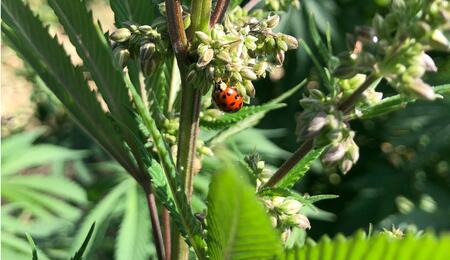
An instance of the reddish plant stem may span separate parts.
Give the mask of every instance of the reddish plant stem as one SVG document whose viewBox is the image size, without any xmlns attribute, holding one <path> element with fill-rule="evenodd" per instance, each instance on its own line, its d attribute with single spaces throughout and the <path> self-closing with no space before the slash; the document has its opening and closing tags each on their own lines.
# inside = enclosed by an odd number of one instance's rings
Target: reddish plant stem
<svg viewBox="0 0 450 260">
<path fill-rule="evenodd" d="M 159 220 L 158 211 L 157 209 L 154 195 L 150 187 L 145 186 L 145 183 L 143 186 L 146 196 L 147 203 L 149 211 L 152 227 L 152 231 L 153 239 L 155 246 L 157 254 L 158 259 L 160 260 L 164 260 L 164 246 L 162 234 L 161 227 Z"/>
<path fill-rule="evenodd" d="M 230 0 L 218 0 L 216 4 L 215 8 L 211 15 L 210 22 L 210 27 L 212 27 L 217 23 L 221 23 L 223 19 L 227 9 L 229 5 Z"/>
<path fill-rule="evenodd" d="M 170 218 L 168 210 L 165 208 L 164 207 L 162 214 L 163 227 L 164 233 L 163 235 L 165 252 L 165 259 L 167 260 L 171 260 L 171 233 Z"/>
<path fill-rule="evenodd" d="M 186 62 L 187 48 L 187 44 L 188 44 L 181 12 L 181 5 L 180 0 L 165 0 L 166 6 L 167 18 L 167 22 L 170 41 L 173 49 L 177 58 L 178 64 L 181 65 Z"/>
<path fill-rule="evenodd" d="M 281 165 L 281 166 L 277 171 L 269 180 L 266 184 L 264 184 L 263 188 L 268 187 L 272 187 L 274 186 L 285 177 L 290 170 L 313 148 L 313 138 L 310 138 L 306 140 L 303 143 L 291 157 Z"/>
</svg>

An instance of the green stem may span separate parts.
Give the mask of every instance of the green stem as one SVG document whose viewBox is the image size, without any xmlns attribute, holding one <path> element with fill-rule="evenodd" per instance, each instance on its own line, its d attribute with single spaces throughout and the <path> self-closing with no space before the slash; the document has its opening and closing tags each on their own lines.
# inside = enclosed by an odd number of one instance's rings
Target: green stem
<svg viewBox="0 0 450 260">
<path fill-rule="evenodd" d="M 201 95 L 200 88 L 193 84 L 189 84 L 187 79 L 188 65 L 185 60 L 182 61 L 178 60 L 180 70 L 182 79 L 182 94 L 180 117 L 180 126 L 178 138 L 177 168 L 182 177 L 184 188 L 189 203 L 192 196 L 194 171 L 193 166 L 195 158 L 197 136 L 198 132 Z M 211 8 L 211 0 L 193 0 L 191 7 L 191 27 L 189 36 L 190 40 L 196 31 L 207 31 L 209 28 L 209 24 Z M 189 259 L 189 248 L 182 237 L 178 235 L 178 239 L 173 241 L 172 246 L 172 259 L 185 260 Z M 177 235 L 175 229 L 173 235 Z"/>
</svg>

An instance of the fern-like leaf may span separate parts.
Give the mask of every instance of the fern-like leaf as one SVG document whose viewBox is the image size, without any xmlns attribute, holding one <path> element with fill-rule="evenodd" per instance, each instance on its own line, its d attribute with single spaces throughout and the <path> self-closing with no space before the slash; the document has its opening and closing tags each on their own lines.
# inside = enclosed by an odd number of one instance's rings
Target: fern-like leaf
<svg viewBox="0 0 450 260">
<path fill-rule="evenodd" d="M 240 120 L 236 121 L 236 123 L 232 124 L 227 128 L 222 130 L 206 142 L 208 145 L 213 146 L 225 140 L 229 137 L 245 129 L 255 126 L 265 115 L 269 110 L 262 110 L 245 117 Z M 306 80 L 304 80 L 298 84 L 281 95 L 265 104 L 266 106 L 273 105 L 278 105 L 284 100 L 288 98 L 297 91 L 305 85 Z"/>
<path fill-rule="evenodd" d="M 308 171 L 313 162 L 320 157 L 321 154 L 325 151 L 326 147 L 325 145 L 325 147 L 321 147 L 313 149 L 306 154 L 286 175 L 283 179 L 276 184 L 276 187 L 283 188 L 292 188 Z"/>
<path fill-rule="evenodd" d="M 363 231 L 359 231 L 354 235 L 347 238 L 340 234 L 332 239 L 326 236 L 323 237 L 317 242 L 310 240 L 301 248 L 296 248 L 286 251 L 285 256 L 280 259 L 293 260 L 345 260 L 350 259 L 381 260 L 407 260 L 411 259 L 420 260 L 426 260 L 430 259 L 437 260 L 444 260 L 450 258 L 450 252 L 447 245 L 450 241 L 450 234 L 445 233 L 436 238 L 435 234 L 428 232 L 420 236 L 409 234 L 402 238 L 397 238 L 388 232 L 384 232 L 368 237 Z"/>
<path fill-rule="evenodd" d="M 235 113 L 225 113 L 219 117 L 209 120 L 201 119 L 200 124 L 202 127 L 210 129 L 221 129 L 233 124 L 237 123 L 253 115 L 260 113 L 266 113 L 273 110 L 284 107 L 286 104 L 276 104 L 278 103 L 273 104 L 269 103 L 264 105 L 256 106 L 247 106 Z"/>
<path fill-rule="evenodd" d="M 90 241 L 92 235 L 95 229 L 95 221 L 91 226 L 82 244 L 78 250 L 75 254 L 71 259 L 72 260 L 82 260 L 83 258 L 84 253 Z"/>
<path fill-rule="evenodd" d="M 207 217 L 208 245 L 209 253 L 212 259 L 275 259 L 281 253 L 282 247 L 279 236 L 276 231 L 272 228 L 270 221 L 263 207 L 254 194 L 254 189 L 248 184 L 229 169 L 222 173 L 214 175 L 211 183 L 208 198 L 208 213 Z"/>
<path fill-rule="evenodd" d="M 115 255 L 115 259 L 120 260 L 126 260 L 130 259 L 139 260 L 144 260 L 149 258 L 148 249 L 150 241 L 150 224 L 148 220 L 148 214 L 145 208 L 144 198 L 139 186 L 136 185 L 128 191 L 126 195 L 124 214 L 118 234 L 116 242 Z"/>
<path fill-rule="evenodd" d="M 77 247 L 84 241 L 85 237 L 89 230 L 93 222 L 95 222 L 97 227 L 94 231 L 92 235 L 92 239 L 93 243 L 90 243 L 87 247 L 85 251 L 85 255 L 89 255 L 97 241 L 103 237 L 105 230 L 108 225 L 110 217 L 119 204 L 123 202 L 123 199 L 127 191 L 133 188 L 133 185 L 136 185 L 135 181 L 130 178 L 128 178 L 117 185 L 95 206 L 85 218 L 82 223 L 78 231 L 73 243 L 72 252 L 76 252 L 78 249 Z"/>
<path fill-rule="evenodd" d="M 108 43 L 100 29 L 94 22 L 92 12 L 88 11 L 84 2 L 77 0 L 49 0 L 49 4 L 55 12 L 79 55 L 83 59 L 84 65 L 88 68 L 90 73 L 105 101 L 114 119 L 119 121 L 119 125 L 126 125 L 126 129 L 122 128 L 122 133 L 140 166 L 143 172 L 142 160 L 146 155 L 139 148 L 140 144 L 139 140 L 135 138 L 139 133 L 138 122 L 130 115 L 131 104 L 122 72 L 117 70 L 113 65 L 113 58 L 111 50 Z"/>
<path fill-rule="evenodd" d="M 111 0 L 110 3 L 112 9 L 115 15 L 115 23 L 118 28 L 122 27 L 124 25 L 121 23 L 128 21 L 136 23 L 142 25 L 150 25 L 154 19 L 157 13 L 156 6 L 153 1 L 143 0 Z"/>
<path fill-rule="evenodd" d="M 29 7 L 25 5 L 22 1 L 10 0 L 1 1 L 2 11 L 2 31 L 12 47 L 36 72 L 39 76 L 64 105 L 75 120 L 84 130 L 92 136 L 110 153 L 115 157 L 124 168 L 131 172 L 136 172 L 133 160 L 129 157 L 126 149 L 109 119 L 103 111 L 95 95 L 90 89 L 84 78 L 82 71 L 72 65 L 70 59 L 56 38 L 52 38 L 38 17 L 34 16 Z"/>
<path fill-rule="evenodd" d="M 408 104 L 412 103 L 416 101 L 416 99 L 406 97 L 402 95 L 396 95 L 389 97 L 385 98 L 376 105 L 365 108 L 362 109 L 360 119 L 368 119 L 384 115 L 395 111 L 405 107 Z M 450 95 L 450 84 L 443 85 L 434 87 L 435 94 L 446 95 Z M 356 115 L 351 118 L 356 118 Z"/>
</svg>

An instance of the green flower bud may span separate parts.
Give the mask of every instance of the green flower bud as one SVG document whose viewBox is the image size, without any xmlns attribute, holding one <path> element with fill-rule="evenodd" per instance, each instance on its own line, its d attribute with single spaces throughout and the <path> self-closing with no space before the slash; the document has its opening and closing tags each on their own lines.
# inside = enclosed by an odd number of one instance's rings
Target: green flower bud
<svg viewBox="0 0 450 260">
<path fill-rule="evenodd" d="M 122 70 L 127 64 L 130 57 L 130 53 L 129 50 L 121 47 L 116 47 L 113 51 L 113 56 L 114 64 L 116 68 Z"/>
<path fill-rule="evenodd" d="M 256 37 L 250 35 L 246 37 L 244 41 L 245 46 L 250 50 L 255 50 L 257 47 L 256 43 L 257 39 Z"/>
<path fill-rule="evenodd" d="M 129 29 L 125 28 L 120 28 L 115 31 L 110 35 L 110 39 L 116 42 L 124 42 L 128 40 L 131 36 L 131 32 Z"/>
<path fill-rule="evenodd" d="M 242 81 L 242 77 L 240 73 L 236 72 L 232 72 L 232 78 L 234 78 L 237 82 L 241 82 Z"/>
<path fill-rule="evenodd" d="M 420 64 L 414 64 L 408 68 L 406 72 L 410 77 L 414 78 L 418 78 L 422 77 L 425 72 L 425 68 L 424 65 Z"/>
<path fill-rule="evenodd" d="M 153 30 L 153 28 L 151 26 L 147 25 L 142 25 L 138 27 L 138 30 L 142 33 L 146 35 L 151 33 Z"/>
<path fill-rule="evenodd" d="M 271 29 L 275 28 L 279 23 L 280 19 L 281 18 L 277 15 L 272 15 L 274 16 L 269 16 L 267 19 L 267 27 Z"/>
<path fill-rule="evenodd" d="M 148 42 L 140 46 L 140 52 L 139 56 L 141 60 L 144 60 L 151 59 L 154 53 L 155 53 L 156 47 L 154 43 Z"/>
<path fill-rule="evenodd" d="M 191 16 L 192 15 L 188 14 L 184 16 L 183 21 L 184 28 L 185 30 L 189 28 L 191 24 Z"/>
<path fill-rule="evenodd" d="M 302 203 L 296 200 L 291 199 L 287 199 L 278 207 L 281 212 L 288 215 L 293 215 L 298 213 L 302 207 L 303 205 Z"/>
<path fill-rule="evenodd" d="M 282 221 L 287 224 L 290 225 L 296 226 L 302 229 L 309 229 L 311 228 L 310 223 L 307 217 L 301 214 L 298 214 L 294 215 L 283 215 L 280 217 L 281 221 Z"/>
<path fill-rule="evenodd" d="M 266 62 L 259 62 L 253 67 L 257 75 L 257 76 L 261 77 L 265 76 L 265 73 L 268 68 L 268 63 Z"/>
<path fill-rule="evenodd" d="M 274 196 L 273 198 L 272 196 L 272 203 L 273 207 L 279 207 L 285 200 L 285 198 L 283 197 L 278 196 Z"/>
<path fill-rule="evenodd" d="M 196 31 L 195 33 L 197 37 L 201 42 L 205 44 L 209 44 L 211 41 L 210 37 L 205 33 L 201 31 Z"/>
<path fill-rule="evenodd" d="M 204 54 L 200 56 L 198 61 L 197 63 L 197 67 L 201 68 L 204 67 L 209 64 L 212 60 L 214 56 L 214 51 L 211 49 L 207 49 Z"/>
<path fill-rule="evenodd" d="M 249 80 L 245 80 L 243 83 L 243 84 L 245 88 L 245 92 L 247 96 L 254 97 L 255 95 L 255 91 L 256 93 L 253 83 Z"/>
<path fill-rule="evenodd" d="M 257 76 L 252 69 L 248 68 L 245 68 L 241 69 L 240 73 L 243 78 L 250 80 L 256 80 L 257 78 Z"/>
<path fill-rule="evenodd" d="M 288 50 L 288 46 L 286 42 L 281 38 L 283 37 L 278 37 L 276 40 L 277 47 L 281 50 L 285 52 L 286 51 Z"/>
<path fill-rule="evenodd" d="M 226 63 L 231 63 L 232 61 L 231 57 L 229 53 L 230 52 L 228 52 L 224 50 L 225 51 L 218 52 L 220 53 L 216 55 L 217 58 L 225 62 Z"/>
</svg>

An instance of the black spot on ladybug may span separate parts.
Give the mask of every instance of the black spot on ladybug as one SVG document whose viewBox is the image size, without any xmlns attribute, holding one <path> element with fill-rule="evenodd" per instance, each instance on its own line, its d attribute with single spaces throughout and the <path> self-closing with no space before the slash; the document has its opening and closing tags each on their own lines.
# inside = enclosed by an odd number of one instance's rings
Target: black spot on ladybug
<svg viewBox="0 0 450 260">
<path fill-rule="evenodd" d="M 229 92 L 228 91 L 227 96 L 231 96 L 231 93 Z"/>
<path fill-rule="evenodd" d="M 226 94 L 222 95 L 222 99 L 226 99 L 226 95 L 224 95 Z"/>
<path fill-rule="evenodd" d="M 235 98 L 236 101 L 239 97 L 239 95 L 236 95 Z"/>
<path fill-rule="evenodd" d="M 235 104 L 235 102 L 233 102 L 229 105 L 232 106 L 236 105 Z"/>
</svg>

